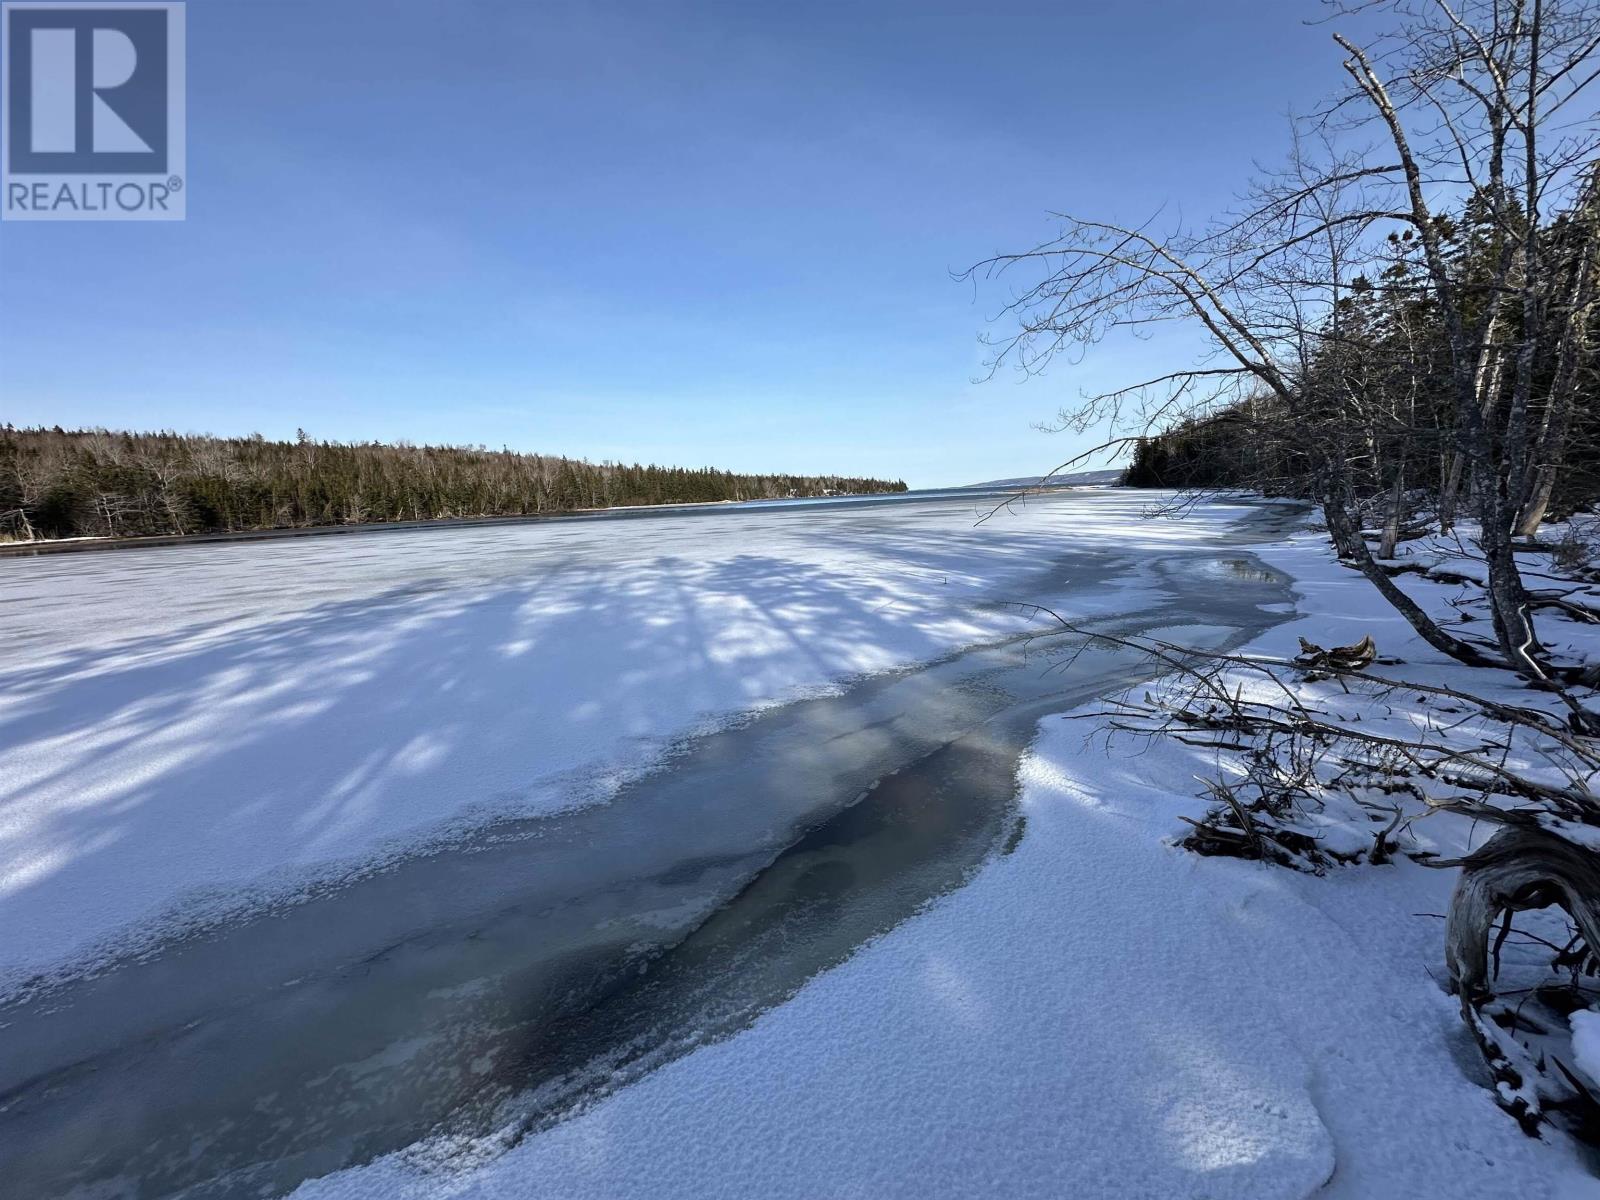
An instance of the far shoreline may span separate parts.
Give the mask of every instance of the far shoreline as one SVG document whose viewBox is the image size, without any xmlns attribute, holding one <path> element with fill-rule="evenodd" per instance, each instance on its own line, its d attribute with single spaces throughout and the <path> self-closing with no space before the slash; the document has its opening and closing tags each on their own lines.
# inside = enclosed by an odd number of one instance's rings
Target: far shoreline
<svg viewBox="0 0 1600 1200">
<path fill-rule="evenodd" d="M 775 508 L 792 511 L 824 507 L 848 507 L 965 496 L 981 499 L 1110 486 L 1104 483 L 1047 482 L 1025 486 L 988 484 L 882 493 L 851 493 L 837 496 L 707 501 L 576 509 L 536 514 L 427 519 L 418 521 L 372 522 L 233 531 L 117 537 L 87 537 L 0 542 L 0 559 L 86 552 L 172 547 L 195 544 L 263 541 L 316 536 L 386 532 L 411 532 L 584 520 L 609 520 L 700 515 L 721 511 Z"/>
</svg>

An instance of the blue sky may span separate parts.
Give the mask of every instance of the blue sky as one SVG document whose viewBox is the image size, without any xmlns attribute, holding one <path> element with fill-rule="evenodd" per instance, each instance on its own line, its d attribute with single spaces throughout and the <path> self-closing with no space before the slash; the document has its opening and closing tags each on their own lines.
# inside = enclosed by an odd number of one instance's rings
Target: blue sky
<svg viewBox="0 0 1600 1200">
<path fill-rule="evenodd" d="M 1162 206 L 1198 218 L 1226 205 L 1256 163 L 1281 157 L 1290 109 L 1305 109 L 1340 84 L 1338 57 L 1314 0 L 809 3 L 475 0 L 194 0 L 188 5 L 189 215 L 185 223 L 0 223 L 0 421 L 292 436 L 474 443 L 580 456 L 747 469 L 882 474 L 930 487 L 1044 470 L 1073 451 L 1072 438 L 1033 429 L 1079 393 L 1190 352 L 1182 342 L 1114 344 L 1040 379 L 972 382 L 984 369 L 978 342 L 1002 295 L 951 281 L 950 272 L 996 251 L 1024 249 L 1050 234 L 1050 209 L 1138 220 Z"/>
</svg>

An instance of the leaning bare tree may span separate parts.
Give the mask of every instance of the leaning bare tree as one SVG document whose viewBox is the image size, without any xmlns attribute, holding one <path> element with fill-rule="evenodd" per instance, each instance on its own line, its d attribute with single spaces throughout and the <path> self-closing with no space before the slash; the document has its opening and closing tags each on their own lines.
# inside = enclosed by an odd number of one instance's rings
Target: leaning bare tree
<svg viewBox="0 0 1600 1200">
<path fill-rule="evenodd" d="M 1350 86 L 1322 111 L 1295 124 L 1287 166 L 1252 183 L 1237 210 L 1198 228 L 1061 215 L 1058 236 L 1030 250 L 987 259 L 967 274 L 1011 283 L 1006 334 L 992 340 L 992 367 L 1033 373 L 1114 333 L 1152 333 L 1178 323 L 1198 331 L 1207 349 L 1201 360 L 1086 399 L 1062 415 L 1065 426 L 1109 429 L 1108 440 L 1056 469 L 1179 431 L 1229 455 L 1224 481 L 1237 486 L 1298 486 L 1321 505 L 1333 544 L 1433 648 L 1469 666 L 1506 668 L 1556 699 L 1560 720 L 1458 695 L 1510 738 L 1543 738 L 1546 752 L 1591 772 L 1565 788 L 1550 789 L 1480 757 L 1467 762 L 1445 742 L 1420 746 L 1364 744 L 1358 755 L 1410 756 L 1410 769 L 1431 779 L 1470 780 L 1489 799 L 1473 812 L 1504 827 L 1466 862 L 1450 923 L 1450 958 L 1467 1020 L 1504 1086 L 1521 1072 L 1487 1013 L 1486 943 L 1492 922 L 1516 909 L 1554 901 L 1581 927 L 1576 962 L 1600 954 L 1600 807 L 1591 788 L 1600 720 L 1575 691 L 1586 672 L 1545 652 L 1533 623 L 1534 603 L 1516 561 L 1517 539 L 1535 534 L 1565 471 L 1595 449 L 1580 431 L 1593 431 L 1600 243 L 1600 139 L 1588 96 L 1600 68 L 1600 6 L 1580 0 L 1376 0 L 1330 5 L 1333 43 Z M 1443 532 L 1469 519 L 1485 560 L 1492 641 L 1447 630 L 1400 588 L 1386 559 L 1417 510 Z M 1350 747 L 1352 738 L 1295 709 L 1244 711 L 1225 695 L 1208 697 L 1200 717 L 1267 737 Z M 1397 31 L 1362 46 L 1336 30 L 1343 17 L 1392 15 Z M 1259 840 L 1248 813 L 1239 808 L 1237 836 Z M 1377 555 L 1364 536 L 1369 523 L 1381 526 Z"/>
<path fill-rule="evenodd" d="M 1308 480 L 1338 546 L 1433 647 L 1469 665 L 1507 665 L 1536 685 L 1560 690 L 1563 672 L 1542 656 L 1513 549 L 1513 536 L 1541 513 L 1594 349 L 1587 335 L 1594 306 L 1597 201 L 1591 171 L 1600 147 L 1592 120 L 1579 119 L 1600 41 L 1600 11 L 1581 0 L 1472 0 L 1458 11 L 1444 0 L 1384 1 L 1355 8 L 1392 10 L 1404 17 L 1400 32 L 1365 49 L 1334 33 L 1353 85 L 1348 94 L 1297 127 L 1288 167 L 1251 185 L 1243 209 L 1196 231 L 1062 216 L 1059 237 L 1024 253 L 995 256 L 969 273 L 1023 281 L 1006 308 L 1019 326 L 993 345 L 992 365 L 1040 372 L 1063 351 L 1095 342 L 1114 330 L 1149 330 L 1178 321 L 1199 327 L 1211 349 L 1207 360 L 1085 401 L 1063 417 L 1075 427 L 1111 426 L 1117 446 L 1182 422 L 1225 413 L 1249 426 L 1256 472 L 1266 476 L 1293 464 Z M 1487 563 L 1495 639 L 1492 646 L 1447 633 L 1393 584 L 1360 535 L 1372 491 L 1401 498 L 1428 456 L 1439 458 L 1438 519 L 1449 524 L 1466 493 Z M 1432 313 L 1433 342 L 1373 337 L 1373 306 Z M 1545 212 L 1565 210 L 1573 267 L 1552 280 L 1541 243 Z M 1540 352 L 1552 321 L 1562 327 L 1555 381 L 1544 380 Z M 1419 405 L 1419 375 L 1444 402 Z"/>
</svg>

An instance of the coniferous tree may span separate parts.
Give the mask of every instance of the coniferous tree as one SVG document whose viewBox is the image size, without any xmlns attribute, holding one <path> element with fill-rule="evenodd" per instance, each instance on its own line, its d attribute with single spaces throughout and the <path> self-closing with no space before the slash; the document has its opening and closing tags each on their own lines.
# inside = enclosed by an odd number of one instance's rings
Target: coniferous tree
<svg viewBox="0 0 1600 1200">
<path fill-rule="evenodd" d="M 476 448 L 319 442 L 302 429 L 292 442 L 271 442 L 258 435 L 236 438 L 96 430 L 22 429 L 0 426 L 0 536 L 14 539 L 182 534 L 418 520 L 531 515 L 601 507 L 899 492 L 907 489 L 903 481 L 827 476 L 747 475 L 724 471 L 605 463 Z"/>
</svg>

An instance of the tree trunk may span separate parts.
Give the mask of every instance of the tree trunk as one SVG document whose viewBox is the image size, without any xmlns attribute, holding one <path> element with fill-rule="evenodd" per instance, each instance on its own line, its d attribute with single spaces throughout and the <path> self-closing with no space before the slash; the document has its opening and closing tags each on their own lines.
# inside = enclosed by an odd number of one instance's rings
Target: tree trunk
<svg viewBox="0 0 1600 1200">
<path fill-rule="evenodd" d="M 1502 662 L 1485 654 L 1472 645 L 1445 632 L 1394 581 L 1374 559 L 1362 536 L 1359 525 L 1351 516 L 1342 486 L 1336 483 L 1323 488 L 1323 506 L 1331 537 L 1340 556 L 1350 561 L 1378 590 L 1428 644 L 1450 657 L 1471 666 L 1505 666 Z"/>
<path fill-rule="evenodd" d="M 1554 686 L 1548 674 L 1534 656 L 1541 650 L 1529 613 L 1528 597 L 1515 558 L 1511 536 L 1511 522 L 1498 481 L 1486 480 L 1480 496 L 1480 543 L 1488 568 L 1488 596 L 1498 641 L 1508 666 L 1530 681 L 1545 686 Z"/>
<path fill-rule="evenodd" d="M 1378 557 L 1387 560 L 1394 558 L 1400 529 L 1404 490 L 1404 461 L 1397 464 Z"/>
<path fill-rule="evenodd" d="M 1498 292 L 1492 301 L 1472 385 L 1473 402 L 1477 425 L 1485 425 L 1491 416 L 1500 392 L 1504 360 L 1503 351 L 1493 343 L 1499 329 L 1498 312 L 1500 300 Z M 1449 456 L 1449 465 L 1439 508 L 1441 532 L 1449 532 L 1455 523 L 1463 480 L 1471 481 L 1466 473 L 1469 456 L 1459 445 Z M 1469 424 L 1473 423 L 1464 412 L 1457 421 Z"/>
<path fill-rule="evenodd" d="M 1516 526 L 1517 536 L 1532 538 L 1548 510 L 1558 472 L 1566 450 L 1566 439 L 1572 412 L 1577 403 L 1577 375 L 1586 356 L 1586 339 L 1595 309 L 1594 272 L 1600 197 L 1595 194 L 1600 175 L 1598 168 L 1585 197 L 1582 211 L 1584 234 L 1567 299 L 1567 311 L 1557 351 L 1557 365 L 1544 421 L 1534 452 L 1534 464 L 1527 481 Z"/>
</svg>

